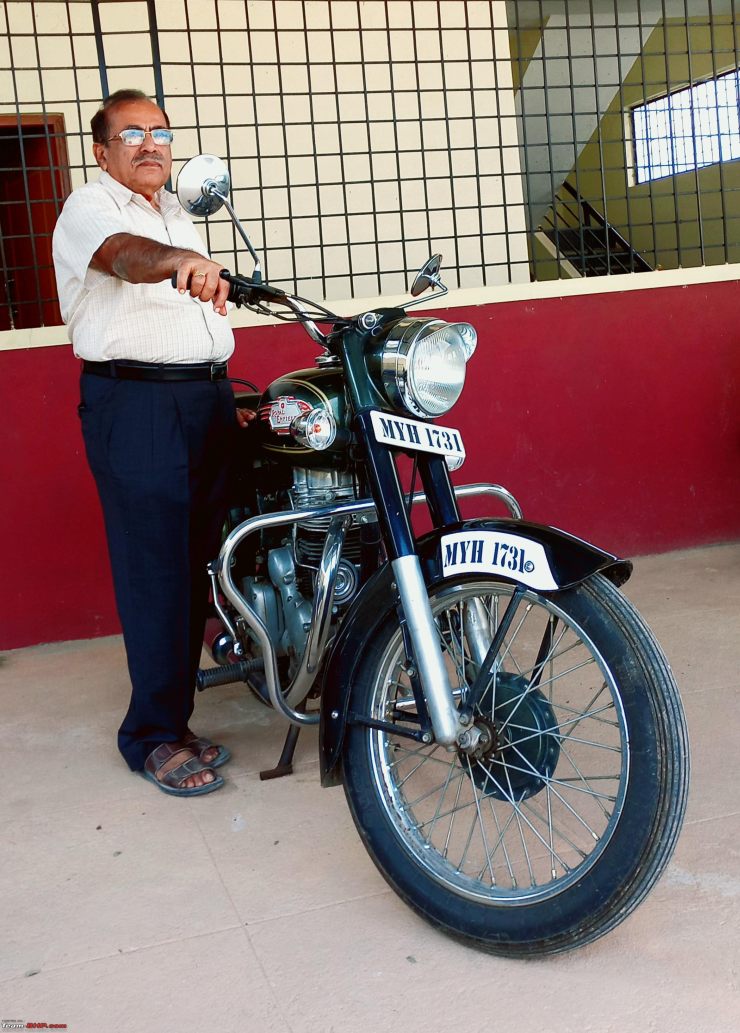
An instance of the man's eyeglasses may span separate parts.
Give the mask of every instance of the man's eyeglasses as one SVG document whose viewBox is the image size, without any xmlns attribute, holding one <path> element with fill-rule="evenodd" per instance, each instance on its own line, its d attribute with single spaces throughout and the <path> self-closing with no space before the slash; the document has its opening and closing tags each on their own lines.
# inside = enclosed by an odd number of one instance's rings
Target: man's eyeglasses
<svg viewBox="0 0 740 1033">
<path fill-rule="evenodd" d="M 124 145 L 134 147 L 142 145 L 147 135 L 150 135 L 154 144 L 160 146 L 170 146 L 173 140 L 174 134 L 172 130 L 165 128 L 156 128 L 152 130 L 145 130 L 138 128 L 127 128 L 109 139 L 108 143 L 115 139 L 120 139 Z"/>
</svg>

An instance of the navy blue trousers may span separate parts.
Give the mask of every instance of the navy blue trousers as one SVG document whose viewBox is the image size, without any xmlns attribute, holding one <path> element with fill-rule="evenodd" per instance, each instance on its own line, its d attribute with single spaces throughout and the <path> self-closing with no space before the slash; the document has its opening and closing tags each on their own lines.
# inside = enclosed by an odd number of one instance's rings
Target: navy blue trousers
<svg viewBox="0 0 740 1033">
<path fill-rule="evenodd" d="M 229 381 L 152 382 L 111 379 L 83 373 L 79 411 L 88 460 L 97 485 L 104 516 L 118 612 L 122 626 L 132 690 L 131 702 L 118 734 L 118 747 L 132 770 L 142 770 L 147 755 L 161 743 L 181 740 L 193 710 L 195 684 L 208 605 L 209 584 L 205 565 L 217 556 L 226 508 L 226 489 L 236 429 L 233 392 Z"/>
</svg>

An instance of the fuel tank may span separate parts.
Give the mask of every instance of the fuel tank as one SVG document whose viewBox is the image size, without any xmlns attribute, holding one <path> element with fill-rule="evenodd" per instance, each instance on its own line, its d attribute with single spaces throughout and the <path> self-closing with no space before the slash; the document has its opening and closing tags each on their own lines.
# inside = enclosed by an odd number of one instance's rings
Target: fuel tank
<svg viewBox="0 0 740 1033">
<path fill-rule="evenodd" d="M 260 448 L 265 451 L 271 460 L 304 467 L 339 468 L 348 465 L 347 434 L 338 432 L 348 430 L 348 414 L 342 368 L 317 368 L 313 367 L 287 374 L 272 382 L 262 394 L 258 410 L 257 431 Z M 332 413 L 337 426 L 336 443 L 321 451 L 302 446 L 290 434 L 290 425 L 294 419 L 319 407 Z"/>
</svg>

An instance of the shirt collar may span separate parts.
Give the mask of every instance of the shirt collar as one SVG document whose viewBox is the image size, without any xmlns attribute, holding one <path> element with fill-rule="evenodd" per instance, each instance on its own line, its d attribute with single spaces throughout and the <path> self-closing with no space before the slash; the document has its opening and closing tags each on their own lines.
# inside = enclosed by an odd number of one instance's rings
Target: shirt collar
<svg viewBox="0 0 740 1033">
<path fill-rule="evenodd" d="M 131 202 L 137 203 L 134 199 L 139 198 L 144 201 L 143 195 L 136 194 L 123 184 L 116 180 L 106 171 L 101 171 L 99 178 L 100 183 L 109 193 L 121 209 Z M 162 216 L 168 215 L 181 207 L 175 195 L 162 188 L 156 194 Z M 156 210 L 146 202 L 146 208 L 152 208 L 152 212 Z"/>
</svg>

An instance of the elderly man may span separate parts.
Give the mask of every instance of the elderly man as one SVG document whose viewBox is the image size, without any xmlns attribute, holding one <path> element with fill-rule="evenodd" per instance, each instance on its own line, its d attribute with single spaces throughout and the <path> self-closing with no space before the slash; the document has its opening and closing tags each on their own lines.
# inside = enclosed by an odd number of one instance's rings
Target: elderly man
<svg viewBox="0 0 740 1033">
<path fill-rule="evenodd" d="M 166 113 L 138 90 L 121 90 L 107 98 L 92 120 L 93 152 L 102 171 L 98 179 L 74 190 L 66 202 L 54 232 L 53 249 L 60 303 L 76 356 L 82 359 L 80 418 L 89 464 L 95 478 L 103 510 L 116 595 L 132 685 L 131 703 L 119 731 L 118 747 L 132 770 L 141 772 L 165 792 L 186 797 L 211 792 L 225 784 L 213 769 L 229 759 L 228 750 L 199 737 L 188 729 L 208 601 L 207 562 L 217 553 L 224 514 L 225 481 L 236 418 L 226 363 L 234 348 L 233 334 L 226 318 L 227 283 L 219 277 L 220 265 L 211 261 L 190 219 L 163 187 L 170 174 L 172 133 Z M 177 291 L 171 287 L 171 275 L 177 275 Z"/>
</svg>

